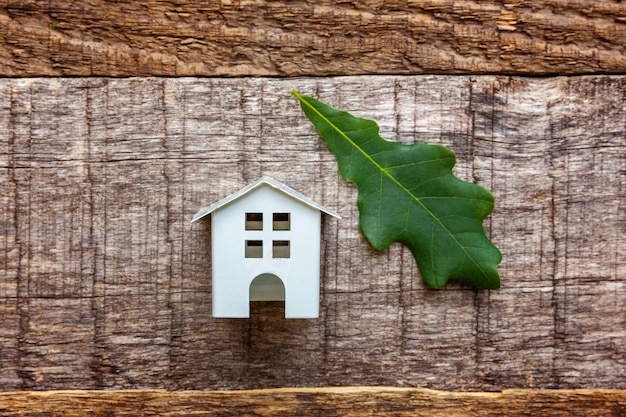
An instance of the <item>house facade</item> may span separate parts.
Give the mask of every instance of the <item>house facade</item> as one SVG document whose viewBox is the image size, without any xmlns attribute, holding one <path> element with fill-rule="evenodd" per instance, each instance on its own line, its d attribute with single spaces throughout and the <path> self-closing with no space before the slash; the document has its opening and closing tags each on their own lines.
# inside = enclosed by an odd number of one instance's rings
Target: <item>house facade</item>
<svg viewBox="0 0 626 417">
<path fill-rule="evenodd" d="M 210 214 L 212 218 L 211 230 L 212 264 L 212 300 L 214 317 L 249 318 L 249 301 L 285 301 L 285 318 L 314 318 L 319 317 L 321 212 L 340 218 L 337 213 L 321 206 L 300 193 L 269 177 L 264 177 L 234 194 L 198 212 L 191 221 L 196 221 Z"/>
</svg>

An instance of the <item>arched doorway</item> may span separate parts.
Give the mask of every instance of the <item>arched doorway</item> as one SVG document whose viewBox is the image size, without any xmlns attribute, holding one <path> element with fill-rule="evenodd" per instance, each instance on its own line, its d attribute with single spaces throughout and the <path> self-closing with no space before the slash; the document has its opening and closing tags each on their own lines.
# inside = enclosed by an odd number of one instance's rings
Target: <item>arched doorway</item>
<svg viewBox="0 0 626 417">
<path fill-rule="evenodd" d="M 277 275 L 267 273 L 258 275 L 252 282 L 250 285 L 250 301 L 285 301 L 285 288 L 281 279 Z"/>
</svg>

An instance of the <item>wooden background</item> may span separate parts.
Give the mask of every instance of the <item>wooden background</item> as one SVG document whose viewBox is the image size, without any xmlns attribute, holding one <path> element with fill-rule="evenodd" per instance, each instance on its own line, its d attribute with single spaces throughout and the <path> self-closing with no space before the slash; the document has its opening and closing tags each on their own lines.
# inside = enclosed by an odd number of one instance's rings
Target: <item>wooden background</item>
<svg viewBox="0 0 626 417">
<path fill-rule="evenodd" d="M 494 74 L 622 74 L 626 72 L 626 7 L 621 0 L 364 0 L 300 0 L 287 2 L 258 0 L 148 0 L 140 2 L 89 0 L 74 2 L 66 0 L 2 0 L 0 13 L 0 73 L 10 76 L 251 76 L 398 74 Z"/>
<path fill-rule="evenodd" d="M 491 390 L 512 387 L 625 387 L 624 372 L 626 364 L 626 216 L 623 196 L 626 190 L 625 85 L 623 77 L 532 78 L 419 76 L 304 79 L 50 79 L 2 80 L 0 94 L 0 145 L 3 149 L 2 214 L 2 385 L 8 389 L 107 388 L 161 387 L 175 389 L 256 388 L 282 386 L 367 385 L 419 386 L 457 390 Z M 338 177 L 336 162 L 288 92 L 291 88 L 311 93 L 333 105 L 379 120 L 384 138 L 405 142 L 420 140 L 447 145 L 458 153 L 457 175 L 492 189 L 498 205 L 484 225 L 505 257 L 500 267 L 503 283 L 500 291 L 480 291 L 453 284 L 438 292 L 423 286 L 410 252 L 398 245 L 385 252 L 373 251 L 359 234 L 355 188 Z M 196 210 L 231 193 L 262 175 L 273 176 L 343 215 L 342 221 L 326 217 L 323 224 L 321 317 L 317 320 L 283 320 L 280 308 L 267 305 L 255 309 L 250 320 L 211 319 L 211 270 L 208 223 L 190 224 Z"/>
<path fill-rule="evenodd" d="M 626 388 L 626 76 L 626 6 L 618 1 L 413 2 L 308 3 L 171 1 L 137 3 L 6 1 L 0 3 L 0 76 L 0 118 L 0 390 L 165 388 L 169 390 L 380 385 L 466 391 L 514 388 Z M 492 190 L 497 207 L 484 226 L 503 254 L 501 291 L 480 291 L 453 283 L 438 291 L 424 288 L 410 252 L 396 244 L 385 253 L 372 250 L 359 234 L 355 188 L 338 177 L 335 161 L 289 94 L 290 89 L 313 95 L 330 104 L 379 122 L 383 136 L 392 141 L 442 143 L 458 153 L 457 175 Z M 218 320 L 211 317 L 210 223 L 189 224 L 193 213 L 263 175 L 270 175 L 342 214 L 343 220 L 323 219 L 321 318 L 314 320 L 284 320 L 280 304 L 255 302 L 250 320 Z"/>
</svg>

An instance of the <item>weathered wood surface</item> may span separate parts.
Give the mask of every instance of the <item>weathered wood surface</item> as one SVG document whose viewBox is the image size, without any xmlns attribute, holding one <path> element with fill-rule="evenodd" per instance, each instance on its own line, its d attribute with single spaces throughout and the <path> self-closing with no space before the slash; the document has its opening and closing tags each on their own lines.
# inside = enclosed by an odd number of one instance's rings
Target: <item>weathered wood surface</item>
<svg viewBox="0 0 626 417">
<path fill-rule="evenodd" d="M 249 391 L 214 391 L 210 392 L 190 391 L 170 392 L 159 390 L 115 391 L 72 391 L 0 393 L 0 413 L 4 416 L 74 416 L 97 415 L 133 416 L 146 415 L 173 416 L 185 415 L 256 416 L 364 416 L 430 417 L 468 416 L 475 417 L 500 416 L 534 416 L 573 417 L 608 416 L 621 417 L 626 413 L 626 390 L 507 390 L 503 392 L 486 393 L 448 392 L 412 388 L 340 387 L 321 389 L 273 389 Z"/>
<path fill-rule="evenodd" d="M 134 76 L 147 75 L 188 76 L 192 75 L 259 76 L 455 73 L 560 74 L 626 73 L 626 5 L 619 0 L 483 1 L 434 0 L 402 1 L 346 1 L 308 0 L 295 2 L 174 0 L 150 0 L 141 2 L 4 0 L 0 4 L 0 74 L 11 76 Z"/>
<path fill-rule="evenodd" d="M 626 388 L 626 76 L 536 78 L 415 76 L 278 79 L 104 79 L 0 79 L 0 387 L 4 390 L 151 388 L 212 390 L 350 385 L 385 385 L 468 391 L 513 388 Z M 398 244 L 381 253 L 370 248 L 359 233 L 355 188 L 339 178 L 335 160 L 287 91 L 293 88 L 380 123 L 383 137 L 402 142 L 425 141 L 447 145 L 458 154 L 456 174 L 491 189 L 498 204 L 484 226 L 503 254 L 501 291 L 481 291 L 453 283 L 438 291 L 424 288 L 410 253 Z M 343 220 L 325 218 L 323 225 L 321 318 L 314 320 L 284 320 L 281 305 L 255 302 L 249 321 L 211 318 L 211 265 L 209 253 L 209 223 L 190 224 L 194 211 L 233 192 L 262 175 L 271 175 L 343 215 Z"/>
</svg>

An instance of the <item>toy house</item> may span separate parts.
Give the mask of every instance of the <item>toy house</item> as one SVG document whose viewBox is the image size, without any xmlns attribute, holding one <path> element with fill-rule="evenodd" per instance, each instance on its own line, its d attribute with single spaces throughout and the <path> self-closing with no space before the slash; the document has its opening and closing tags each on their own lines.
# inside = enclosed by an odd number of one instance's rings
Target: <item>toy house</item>
<svg viewBox="0 0 626 417">
<path fill-rule="evenodd" d="M 249 318 L 249 301 L 285 301 L 285 318 L 316 318 L 319 314 L 321 212 L 340 219 L 337 213 L 320 205 L 282 183 L 270 177 L 264 177 L 231 195 L 196 213 L 191 222 L 195 222 L 210 214 L 211 220 L 212 274 L 212 300 L 214 317 L 233 318 Z"/>
</svg>

